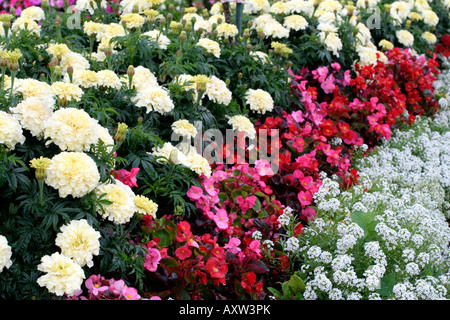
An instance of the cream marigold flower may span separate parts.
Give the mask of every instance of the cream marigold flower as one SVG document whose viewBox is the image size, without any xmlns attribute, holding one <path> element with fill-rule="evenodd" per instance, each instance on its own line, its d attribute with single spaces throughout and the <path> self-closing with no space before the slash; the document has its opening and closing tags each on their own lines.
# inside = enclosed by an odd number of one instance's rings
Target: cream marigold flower
<svg viewBox="0 0 450 320">
<path fill-rule="evenodd" d="M 20 31 L 21 30 L 26 30 L 39 36 L 40 36 L 40 34 L 41 28 L 36 21 L 24 17 L 20 17 L 14 21 L 11 26 L 11 30 L 16 33 Z"/>
<path fill-rule="evenodd" d="M 274 102 L 272 98 L 269 93 L 261 89 L 248 89 L 245 95 L 246 103 L 250 105 L 250 109 L 258 113 L 263 114 L 264 114 L 269 111 L 272 111 L 274 106 Z"/>
<path fill-rule="evenodd" d="M 158 204 L 146 197 L 141 195 L 137 195 L 134 199 L 134 202 L 136 206 L 136 211 L 141 214 L 148 214 L 152 216 L 154 218 L 156 218 L 156 213 L 158 209 Z"/>
<path fill-rule="evenodd" d="M 20 79 L 18 82 L 17 89 L 22 95 L 24 99 L 31 97 L 39 97 L 39 98 L 52 96 L 54 95 L 49 84 L 35 79 L 27 78 L 25 79 Z"/>
<path fill-rule="evenodd" d="M 246 117 L 242 115 L 234 115 L 236 116 L 229 117 L 228 124 L 230 124 L 235 131 L 240 132 L 244 132 L 247 137 L 253 140 L 256 136 L 256 131 L 254 126 L 252 122 Z"/>
<path fill-rule="evenodd" d="M 197 45 L 202 47 L 206 49 L 207 52 L 213 54 L 215 57 L 220 58 L 220 56 L 221 52 L 219 43 L 213 40 L 206 38 L 201 38 L 197 43 Z"/>
<path fill-rule="evenodd" d="M 195 137 L 198 133 L 198 132 L 194 125 L 191 124 L 188 120 L 184 119 L 180 119 L 180 120 L 174 122 L 171 126 L 172 129 L 175 134 L 185 137 L 190 138 Z"/>
<path fill-rule="evenodd" d="M 68 52 L 61 57 L 60 65 L 63 75 L 67 72 L 67 68 L 70 66 L 71 67 L 75 70 L 87 70 L 90 68 L 90 64 L 88 60 L 81 54 L 76 52 Z"/>
<path fill-rule="evenodd" d="M 71 51 L 67 45 L 62 43 L 50 43 L 48 46 L 48 48 L 46 50 L 47 53 L 55 57 L 61 58 L 63 56 L 71 52 Z"/>
<path fill-rule="evenodd" d="M 61 81 L 56 81 L 58 82 L 53 82 L 50 88 L 51 89 L 53 94 L 63 101 L 71 101 L 73 100 L 80 101 L 82 96 L 84 93 L 82 89 L 77 85 L 74 84 Z"/>
<path fill-rule="evenodd" d="M 296 30 L 294 31 L 304 30 L 308 26 L 308 22 L 307 21 L 303 16 L 293 14 L 295 15 L 285 16 L 283 25 L 290 30 Z"/>
<path fill-rule="evenodd" d="M 73 82 L 76 85 L 86 89 L 93 88 L 97 87 L 99 81 L 97 73 L 95 71 L 82 69 L 75 69 L 72 76 Z M 64 78 L 65 82 L 69 82 L 70 80 L 69 76 L 67 73 Z"/>
<path fill-rule="evenodd" d="M 134 74 L 132 78 L 132 87 L 133 87 L 138 91 L 140 91 L 146 88 L 153 86 L 157 86 L 159 85 L 156 77 L 149 69 L 142 66 L 138 66 L 134 68 Z M 122 80 L 126 82 L 127 85 L 128 83 L 128 76 L 122 78 Z"/>
<path fill-rule="evenodd" d="M 23 100 L 15 107 L 10 109 L 10 110 L 20 122 L 22 128 L 29 130 L 33 136 L 39 137 L 43 132 L 46 126 L 46 122 L 52 115 L 54 107 L 55 102 L 53 98 L 44 99 L 36 97 L 30 97 Z"/>
<path fill-rule="evenodd" d="M 189 168 L 191 170 L 195 172 L 199 175 L 205 175 L 206 177 L 210 177 L 212 172 L 211 167 L 208 162 L 206 158 L 199 154 L 194 150 L 192 150 L 187 154 L 186 159 L 183 164 Z"/>
<path fill-rule="evenodd" d="M 426 40 L 429 44 L 435 44 L 437 42 L 437 38 L 433 33 L 426 31 L 422 33 L 421 37 Z"/>
<path fill-rule="evenodd" d="M 215 102 L 216 103 L 222 104 L 226 106 L 230 104 L 232 97 L 232 93 L 228 88 L 225 82 L 215 76 L 211 76 L 210 81 L 206 84 L 206 88 L 205 93 L 211 101 Z"/>
<path fill-rule="evenodd" d="M 77 0 L 75 6 L 76 11 L 81 11 L 79 12 L 87 11 L 92 15 L 98 7 L 97 2 L 99 1 L 91 0 Z M 106 0 L 101 0 L 100 7 L 106 10 L 107 6 Z"/>
<path fill-rule="evenodd" d="M 379 46 L 384 50 L 390 50 L 394 48 L 394 45 L 389 41 L 384 39 L 379 42 Z"/>
<path fill-rule="evenodd" d="M 73 196 L 75 198 L 80 198 L 92 191 L 99 184 L 100 176 L 95 161 L 85 153 L 79 152 L 62 152 L 53 157 L 51 163 L 46 170 L 47 175 L 45 180 L 46 184 L 58 190 L 60 197 L 64 198 L 69 195 Z"/>
<path fill-rule="evenodd" d="M 151 41 L 153 41 L 157 43 L 159 48 L 163 50 L 166 50 L 168 46 L 171 42 L 172 41 L 159 30 L 151 30 L 142 34 L 141 36 L 147 36 L 149 37 Z"/>
<path fill-rule="evenodd" d="M 290 55 L 289 54 L 293 53 L 293 50 L 289 48 L 288 47 L 286 44 L 275 41 L 273 41 L 271 42 L 271 46 L 274 50 L 274 54 L 278 54 L 286 58 Z"/>
<path fill-rule="evenodd" d="M 323 31 L 319 33 L 319 37 L 321 41 L 326 45 L 327 50 L 331 51 L 337 57 L 339 57 L 339 52 L 343 47 L 342 41 L 341 40 L 336 32 L 331 32 L 327 33 Z"/>
<path fill-rule="evenodd" d="M 111 88 L 111 89 L 120 90 L 122 87 L 122 82 L 121 82 L 119 77 L 118 76 L 114 71 L 110 70 L 101 70 L 97 72 L 97 86 L 100 87 L 108 89 Z"/>
<path fill-rule="evenodd" d="M 105 195 L 102 199 L 112 202 L 111 204 L 103 206 L 102 208 L 97 208 L 97 212 L 105 219 L 109 220 L 116 224 L 123 224 L 130 221 L 136 211 L 136 207 L 134 201 L 135 195 L 129 186 L 124 184 L 116 179 L 114 183 L 100 184 L 95 191 L 98 197 L 105 193 Z"/>
<path fill-rule="evenodd" d="M 235 24 L 221 23 L 223 24 L 218 25 L 216 29 L 218 33 L 218 37 L 223 38 L 231 38 L 237 35 L 238 34 L 238 30 Z"/>
<path fill-rule="evenodd" d="M 84 33 L 90 37 L 94 37 L 95 36 L 97 41 L 101 41 L 101 35 L 104 30 L 105 25 L 104 24 L 92 21 L 85 21 L 83 25 L 83 29 Z"/>
<path fill-rule="evenodd" d="M 11 255 L 12 257 L 12 252 L 11 248 L 8 244 L 7 238 L 5 236 L 1 235 L 0 236 L 0 273 L 2 272 L 4 268 L 9 268 L 12 264 Z"/>
<path fill-rule="evenodd" d="M 20 15 L 20 17 L 25 18 L 36 21 L 40 21 L 45 19 L 45 13 L 43 9 L 37 6 L 30 6 L 30 7 L 23 9 Z"/>
<path fill-rule="evenodd" d="M 282 15 L 283 14 L 289 14 L 291 10 L 291 6 L 287 3 L 286 2 L 278 1 L 271 5 L 270 11 L 276 14 Z"/>
<path fill-rule="evenodd" d="M 408 47 L 412 47 L 414 43 L 414 36 L 409 31 L 405 30 L 400 30 L 396 31 L 396 36 L 399 42 L 400 43 L 405 46 Z"/>
<path fill-rule="evenodd" d="M 98 121 L 90 117 L 88 113 L 81 109 L 71 108 L 63 108 L 54 112 L 50 118 L 46 122 L 46 127 L 44 131 L 44 138 L 50 138 L 50 140 L 47 144 L 54 142 L 62 151 L 89 151 L 91 144 L 97 144 L 98 138 L 98 134 L 97 127 Z"/>
<path fill-rule="evenodd" d="M 264 62 L 262 63 L 267 63 L 269 58 L 267 54 L 261 51 L 250 51 L 249 54 L 254 57 L 254 60 Z"/>
<path fill-rule="evenodd" d="M 135 103 L 137 107 L 143 107 L 147 108 L 146 113 L 154 111 L 164 114 L 169 112 L 174 109 L 174 104 L 169 94 L 168 90 L 162 87 L 158 86 L 150 86 L 146 88 L 137 92 L 137 95 L 130 100 Z"/>
<path fill-rule="evenodd" d="M 439 18 L 437 14 L 432 10 L 425 10 L 422 12 L 423 22 L 429 26 L 434 27 L 439 23 Z"/>
<path fill-rule="evenodd" d="M 130 29 L 136 28 L 140 28 L 144 25 L 145 21 L 145 18 L 142 16 L 136 13 L 128 13 L 120 16 L 121 20 L 125 22 L 127 28 Z"/>
<path fill-rule="evenodd" d="M 17 143 L 23 144 L 25 141 L 25 137 L 23 134 L 22 128 L 18 120 L 11 115 L 3 111 L 0 111 L 0 143 L 6 145 L 9 149 L 14 150 Z"/>
<path fill-rule="evenodd" d="M 111 134 L 109 133 L 108 129 L 104 127 L 99 124 L 97 124 L 97 128 L 99 140 L 101 140 L 104 144 L 104 145 L 108 146 L 107 149 L 110 153 L 111 152 L 114 146 L 115 141 Z"/>
<path fill-rule="evenodd" d="M 166 161 L 172 160 L 176 160 L 172 162 L 176 163 L 174 164 L 179 164 L 184 163 L 186 157 L 178 148 L 174 146 L 169 142 L 165 142 L 162 147 L 158 146 L 153 148 L 151 153 L 148 153 L 155 157 L 162 157 L 157 159 L 156 158 L 156 162 L 161 163 L 168 162 Z"/>
<path fill-rule="evenodd" d="M 269 1 L 267 0 L 251 0 L 250 3 L 244 5 L 244 9 L 243 12 L 249 14 L 263 12 L 269 12 L 271 7 Z"/>
<path fill-rule="evenodd" d="M 69 224 L 63 225 L 56 237 L 55 244 L 61 249 L 61 253 L 67 257 L 71 258 L 82 267 L 86 265 L 89 267 L 93 267 L 93 256 L 99 254 L 100 246 L 99 237 L 100 239 L 101 234 L 88 224 L 87 220 L 83 219 L 79 220 L 72 220 Z"/>
<path fill-rule="evenodd" d="M 75 262 L 70 258 L 56 252 L 50 256 L 48 255 L 42 257 L 41 262 L 37 267 L 38 270 L 44 272 L 45 274 L 37 279 L 37 283 L 42 287 L 46 287 L 48 291 L 59 296 L 66 294 L 71 297 L 77 290 L 80 290 L 85 276 L 84 272 L 80 265 Z"/>
</svg>

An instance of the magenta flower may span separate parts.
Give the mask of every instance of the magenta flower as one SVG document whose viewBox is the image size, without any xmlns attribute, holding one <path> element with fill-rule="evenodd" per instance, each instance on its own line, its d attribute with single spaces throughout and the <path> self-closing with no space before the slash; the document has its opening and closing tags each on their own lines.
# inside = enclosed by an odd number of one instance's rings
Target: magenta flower
<svg viewBox="0 0 450 320">
<path fill-rule="evenodd" d="M 136 176 L 140 170 L 139 168 L 132 168 L 130 172 L 124 169 L 116 170 L 112 170 L 111 173 L 112 176 L 131 188 L 132 187 L 138 187 L 137 182 Z"/>
<path fill-rule="evenodd" d="M 260 245 L 260 241 L 258 240 L 254 240 L 249 244 L 248 248 L 252 251 L 259 257 L 261 256 Z"/>
<path fill-rule="evenodd" d="M 255 167 L 257 171 L 260 176 L 273 176 L 274 174 L 273 169 L 272 171 L 271 165 L 267 160 L 263 159 L 261 160 L 256 160 L 255 163 Z"/>
<path fill-rule="evenodd" d="M 321 83 L 321 87 L 324 91 L 327 94 L 332 93 L 336 87 L 335 82 L 334 84 L 335 79 L 333 75 L 331 73 L 326 79 L 326 80 Z"/>
<path fill-rule="evenodd" d="M 138 300 L 141 298 L 139 294 L 138 293 L 137 289 L 129 287 L 124 287 L 122 290 L 122 295 L 125 299 L 126 300 Z"/>
<path fill-rule="evenodd" d="M 227 213 L 225 209 L 219 209 L 215 215 L 214 215 L 213 219 L 219 229 L 224 230 L 228 228 L 228 221 L 229 221 Z"/>
<path fill-rule="evenodd" d="M 201 199 L 199 198 L 203 196 L 203 189 L 199 187 L 195 186 L 190 186 L 192 187 L 188 190 L 187 195 L 191 200 L 196 200 Z"/>
<path fill-rule="evenodd" d="M 245 212 L 247 211 L 255 205 L 256 201 L 256 196 L 250 196 L 245 198 L 245 199 L 241 196 L 237 196 L 236 199 L 236 201 L 241 209 L 243 214 L 247 213 Z"/>
<path fill-rule="evenodd" d="M 304 207 L 311 204 L 312 202 L 312 196 L 311 192 L 307 191 L 300 191 L 298 194 L 298 199 L 303 207 Z"/>
<path fill-rule="evenodd" d="M 96 296 L 100 293 L 108 289 L 108 286 L 106 286 L 102 285 L 102 281 L 106 280 L 102 276 L 98 275 L 92 275 L 85 281 L 85 285 L 88 290 L 89 293 L 94 295 L 95 296 Z"/>
<path fill-rule="evenodd" d="M 239 246 L 241 242 L 238 238 L 232 237 L 229 240 L 228 244 L 227 244 L 223 247 L 232 253 L 235 254 L 236 254 L 242 250 L 237 246 Z"/>
<path fill-rule="evenodd" d="M 146 255 L 145 264 L 144 262 L 144 267 L 148 270 L 152 272 L 156 271 L 157 268 L 161 259 L 161 255 L 159 251 L 159 250 L 152 248 L 148 248 L 148 252 Z"/>
<path fill-rule="evenodd" d="M 204 189 L 208 194 L 208 195 L 212 196 L 212 197 L 217 195 L 219 191 L 219 190 L 214 187 L 214 184 L 215 180 L 210 178 L 205 178 L 202 184 Z"/>
<path fill-rule="evenodd" d="M 292 115 L 293 119 L 299 123 L 303 122 L 304 121 L 303 114 L 301 110 L 297 110 L 299 111 L 292 112 Z"/>
<path fill-rule="evenodd" d="M 325 79 L 328 74 L 328 68 L 326 67 L 320 67 L 315 70 L 312 71 L 312 73 L 314 77 L 314 79 L 318 79 L 318 80 L 321 84 Z"/>
</svg>

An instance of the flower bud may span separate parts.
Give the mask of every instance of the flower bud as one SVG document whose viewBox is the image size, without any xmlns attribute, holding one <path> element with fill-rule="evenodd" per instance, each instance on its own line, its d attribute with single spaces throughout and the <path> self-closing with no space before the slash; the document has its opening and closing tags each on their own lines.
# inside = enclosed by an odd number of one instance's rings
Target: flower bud
<svg viewBox="0 0 450 320">
<path fill-rule="evenodd" d="M 187 36 L 186 31 L 183 30 L 183 32 L 182 30 L 179 36 L 179 38 L 181 41 L 185 41 L 187 38 Z"/>
<path fill-rule="evenodd" d="M 125 139 L 128 128 L 128 127 L 129 126 L 124 123 L 118 123 L 118 126 L 117 131 L 114 137 L 114 140 L 118 142 L 123 142 Z"/>
</svg>

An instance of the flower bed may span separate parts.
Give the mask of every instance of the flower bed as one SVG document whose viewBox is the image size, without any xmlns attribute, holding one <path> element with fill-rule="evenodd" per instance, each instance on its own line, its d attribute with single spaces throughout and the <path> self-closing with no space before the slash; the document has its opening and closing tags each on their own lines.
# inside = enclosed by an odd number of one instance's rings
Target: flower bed
<svg viewBox="0 0 450 320">
<path fill-rule="evenodd" d="M 448 89 L 447 73 L 440 74 L 448 58 L 449 1 L 407 3 L 316 1 L 202 3 L 154 0 L 93 1 L 81 0 L 74 2 L 4 3 L 4 8 L 14 7 L 10 14 L 1 13 L 0 94 L 0 298 L 9 299 L 137 300 L 142 299 L 337 299 L 433 299 L 448 298 L 448 178 L 448 157 L 445 142 L 448 137 L 448 112 L 444 103 Z M 381 8 L 389 14 L 376 15 Z"/>
</svg>

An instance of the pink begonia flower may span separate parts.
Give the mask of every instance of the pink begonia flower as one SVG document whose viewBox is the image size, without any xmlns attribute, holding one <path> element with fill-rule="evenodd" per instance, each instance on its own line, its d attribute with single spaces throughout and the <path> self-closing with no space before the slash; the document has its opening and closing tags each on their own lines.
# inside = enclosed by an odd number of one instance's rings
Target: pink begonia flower
<svg viewBox="0 0 450 320">
<path fill-rule="evenodd" d="M 140 170 L 140 168 L 132 168 L 130 172 L 124 169 L 116 170 L 112 170 L 111 173 L 112 176 L 131 188 L 132 187 L 138 187 L 137 182 L 136 176 Z"/>
<path fill-rule="evenodd" d="M 308 190 L 313 186 L 314 182 L 312 177 L 310 176 L 305 176 L 301 178 L 299 178 L 300 183 L 304 188 Z"/>
<path fill-rule="evenodd" d="M 126 301 L 127 300 L 138 300 L 141 298 L 139 294 L 138 293 L 137 289 L 129 287 L 124 287 L 122 290 L 122 294 Z"/>
<path fill-rule="evenodd" d="M 261 256 L 260 245 L 260 241 L 258 240 L 253 240 L 249 245 L 249 249 L 250 249 L 259 257 Z"/>
<path fill-rule="evenodd" d="M 335 79 L 333 75 L 331 73 L 326 79 L 326 80 L 321 83 L 321 87 L 324 91 L 327 94 L 332 93 L 336 87 L 335 82 L 334 84 Z"/>
<path fill-rule="evenodd" d="M 202 184 L 205 191 L 211 196 L 216 196 L 219 192 L 219 190 L 218 189 L 214 187 L 215 180 L 210 178 L 207 178 L 203 180 Z"/>
<path fill-rule="evenodd" d="M 389 140 L 392 135 L 392 133 L 389 125 L 387 124 L 382 124 L 381 127 L 381 133 L 386 140 Z"/>
<path fill-rule="evenodd" d="M 101 292 L 102 292 L 108 289 L 108 286 L 101 286 L 102 282 L 103 279 L 105 278 L 99 275 L 92 275 L 85 281 L 85 285 L 87 288 L 89 293 L 90 293 L 96 296 L 97 295 Z"/>
<path fill-rule="evenodd" d="M 300 179 L 304 177 L 304 176 L 303 172 L 299 170 L 295 170 L 293 173 L 293 176 L 298 179 Z"/>
<path fill-rule="evenodd" d="M 273 169 L 272 171 L 271 165 L 267 160 L 263 159 L 261 160 L 256 160 L 255 163 L 255 167 L 257 171 L 260 176 L 273 176 L 274 174 Z"/>
<path fill-rule="evenodd" d="M 213 219 L 219 229 L 224 230 L 228 228 L 228 221 L 229 221 L 227 213 L 225 209 L 219 209 L 216 214 L 215 214 Z"/>
<path fill-rule="evenodd" d="M 241 248 L 237 247 L 239 246 L 241 242 L 238 238 L 232 237 L 229 240 L 228 244 L 227 244 L 223 247 L 232 253 L 235 254 L 236 254 L 241 251 Z"/>
<path fill-rule="evenodd" d="M 125 286 L 125 282 L 123 280 L 119 280 L 115 281 L 116 280 L 112 279 L 109 281 L 113 283 L 110 284 L 109 290 L 110 290 L 115 294 L 117 295 L 120 294 Z"/>
<path fill-rule="evenodd" d="M 346 70 L 344 73 L 344 80 L 340 83 L 344 86 L 350 85 L 351 83 L 351 79 L 350 70 Z"/>
<path fill-rule="evenodd" d="M 152 272 L 156 271 L 158 266 L 161 259 L 161 256 L 160 251 L 154 248 L 148 248 L 148 252 L 146 255 L 145 264 L 144 262 L 144 267 L 148 270 Z"/>
<path fill-rule="evenodd" d="M 316 217 L 317 213 L 315 209 L 310 207 L 308 208 L 304 208 L 306 209 L 302 210 L 302 216 L 303 216 L 307 219 L 311 220 L 312 221 Z"/>
<path fill-rule="evenodd" d="M 312 73 L 314 77 L 314 79 L 318 79 L 318 80 L 321 84 L 325 79 L 328 74 L 328 68 L 326 67 L 320 67 L 315 70 L 312 71 Z"/>
<path fill-rule="evenodd" d="M 331 64 L 331 67 L 337 71 L 340 71 L 341 67 L 339 63 L 335 62 Z"/>
<path fill-rule="evenodd" d="M 187 192 L 187 196 L 191 199 L 189 200 L 196 200 L 200 199 L 203 195 L 203 189 L 199 187 L 193 185 Z"/>
<path fill-rule="evenodd" d="M 299 123 L 303 122 L 304 121 L 303 114 L 301 110 L 296 111 L 292 112 L 292 115 L 293 119 Z"/>
<path fill-rule="evenodd" d="M 312 195 L 309 191 L 303 192 L 305 191 L 300 191 L 298 194 L 298 199 L 303 207 L 311 204 L 313 199 L 312 200 Z"/>
<path fill-rule="evenodd" d="M 153 296 L 148 300 L 162 300 L 161 297 L 157 296 Z"/>
<path fill-rule="evenodd" d="M 236 197 L 236 201 L 241 209 L 243 214 L 247 213 L 245 212 L 247 211 L 255 205 L 257 197 L 253 195 L 251 196 L 249 196 L 244 199 L 242 196 L 238 196 Z"/>
</svg>

